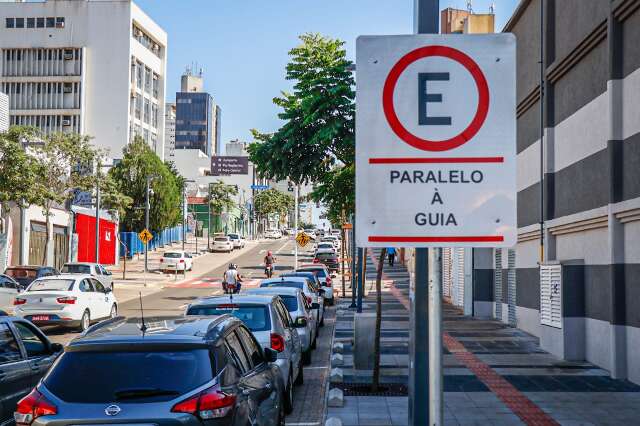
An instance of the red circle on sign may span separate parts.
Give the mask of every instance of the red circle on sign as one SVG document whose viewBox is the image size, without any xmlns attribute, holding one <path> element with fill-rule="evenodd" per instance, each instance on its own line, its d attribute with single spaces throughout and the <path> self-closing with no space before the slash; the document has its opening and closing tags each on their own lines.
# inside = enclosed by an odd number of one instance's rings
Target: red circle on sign
<svg viewBox="0 0 640 426">
<path fill-rule="evenodd" d="M 464 53 L 451 47 L 434 45 L 418 48 L 403 56 L 392 68 L 385 82 L 383 93 L 383 108 L 387 121 L 394 132 L 401 139 L 413 147 L 426 151 L 446 151 L 463 145 L 476 135 L 484 123 L 488 113 L 489 105 L 489 90 L 486 78 L 474 60 Z M 475 81 L 478 91 L 478 105 L 476 113 L 471 122 L 461 133 L 451 138 L 438 141 L 421 138 L 408 131 L 399 120 L 394 107 L 393 96 L 399 78 L 409 65 L 420 59 L 433 56 L 442 56 L 458 62 L 467 69 Z"/>
</svg>

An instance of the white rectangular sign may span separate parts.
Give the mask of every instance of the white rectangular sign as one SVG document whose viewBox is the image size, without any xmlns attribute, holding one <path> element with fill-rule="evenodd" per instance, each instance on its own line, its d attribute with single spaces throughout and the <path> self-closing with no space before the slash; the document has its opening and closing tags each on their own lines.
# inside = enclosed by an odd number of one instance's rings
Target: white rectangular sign
<svg viewBox="0 0 640 426">
<path fill-rule="evenodd" d="M 510 34 L 442 35 L 364 36 L 357 39 L 356 162 L 356 238 L 359 247 L 411 246 L 418 247 L 507 247 L 515 245 L 517 233 L 516 198 L 516 91 L 515 37 Z"/>
</svg>

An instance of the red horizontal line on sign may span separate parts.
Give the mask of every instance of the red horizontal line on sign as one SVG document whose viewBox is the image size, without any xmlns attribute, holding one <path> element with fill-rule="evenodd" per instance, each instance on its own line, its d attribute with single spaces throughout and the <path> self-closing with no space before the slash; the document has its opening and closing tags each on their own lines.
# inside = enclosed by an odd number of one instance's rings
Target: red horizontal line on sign
<svg viewBox="0 0 640 426">
<path fill-rule="evenodd" d="M 504 163 L 504 157 L 440 157 L 424 158 L 406 157 L 404 158 L 369 158 L 369 164 L 418 164 L 441 163 Z"/>
<path fill-rule="evenodd" d="M 504 242 L 504 236 L 369 236 L 368 238 L 369 242 L 388 242 L 425 243 L 436 243 L 440 242 L 444 243 L 451 242 Z"/>
</svg>

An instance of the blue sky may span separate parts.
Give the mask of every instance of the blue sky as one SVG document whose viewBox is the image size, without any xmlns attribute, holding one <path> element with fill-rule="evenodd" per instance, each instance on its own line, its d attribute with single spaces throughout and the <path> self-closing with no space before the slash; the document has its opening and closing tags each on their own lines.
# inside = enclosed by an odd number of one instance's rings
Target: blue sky
<svg viewBox="0 0 640 426">
<path fill-rule="evenodd" d="M 139 5 L 167 31 L 169 39 L 167 101 L 173 101 L 180 84 L 180 77 L 188 64 L 196 63 L 204 70 L 205 88 L 222 108 L 222 141 L 238 138 L 250 142 L 250 128 L 256 128 L 261 131 L 274 131 L 281 125 L 276 115 L 279 111 L 272 103 L 272 98 L 291 86 L 285 79 L 285 67 L 288 60 L 287 52 L 297 44 L 297 35 L 306 32 L 316 32 L 346 41 L 346 47 L 350 58 L 354 58 L 356 37 L 360 35 L 389 34 L 406 34 L 412 32 L 413 0 L 149 0 L 135 0 Z M 492 2 L 496 4 L 496 30 L 500 31 L 513 12 L 519 0 L 473 0 L 474 10 L 479 13 L 487 12 Z M 440 0 L 441 9 L 447 7 L 466 8 L 466 0 Z"/>
</svg>

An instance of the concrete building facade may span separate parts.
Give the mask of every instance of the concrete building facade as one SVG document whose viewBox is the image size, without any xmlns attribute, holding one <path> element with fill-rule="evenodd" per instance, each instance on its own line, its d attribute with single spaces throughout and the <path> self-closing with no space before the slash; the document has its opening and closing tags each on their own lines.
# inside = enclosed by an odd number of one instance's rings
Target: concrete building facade
<svg viewBox="0 0 640 426">
<path fill-rule="evenodd" d="M 640 314 L 635 305 L 640 298 L 640 126 L 640 49 L 636 46 L 640 35 L 640 0 L 589 1 L 577 0 L 522 0 L 504 30 L 518 37 L 517 60 L 518 243 L 515 249 L 474 252 L 474 306 L 476 315 L 492 315 L 539 337 L 543 348 L 567 360 L 586 360 L 608 370 L 612 376 L 640 383 Z M 544 73 L 542 102 L 540 68 L 541 46 Z M 545 10 L 541 18 L 541 1 Z"/>
<path fill-rule="evenodd" d="M 4 132 L 8 130 L 9 126 L 9 97 L 5 94 L 0 92 L 0 132 Z"/>
<path fill-rule="evenodd" d="M 136 135 L 142 136 L 160 157 L 164 157 L 164 112 L 167 47 L 167 34 L 131 0 L 49 0 L 41 2 L 0 3 L 0 91 L 9 94 L 10 124 L 15 125 L 28 125 L 37 127 L 46 132 L 76 132 L 92 136 L 96 146 L 107 149 L 111 157 L 120 158 L 123 148 Z"/>
<path fill-rule="evenodd" d="M 447 8 L 441 11 L 440 20 L 440 32 L 443 34 L 454 34 L 493 33 L 495 30 L 495 16 L 493 12 L 485 14 L 479 13 L 475 13 L 469 10 L 463 10 L 452 8 Z"/>
<path fill-rule="evenodd" d="M 164 138 L 165 160 L 169 161 L 173 161 L 174 154 L 175 148 L 175 135 L 176 113 L 176 103 L 165 103 L 165 127 Z"/>
</svg>

